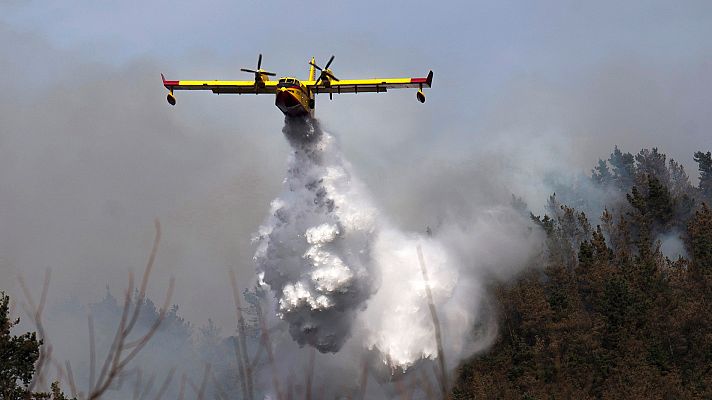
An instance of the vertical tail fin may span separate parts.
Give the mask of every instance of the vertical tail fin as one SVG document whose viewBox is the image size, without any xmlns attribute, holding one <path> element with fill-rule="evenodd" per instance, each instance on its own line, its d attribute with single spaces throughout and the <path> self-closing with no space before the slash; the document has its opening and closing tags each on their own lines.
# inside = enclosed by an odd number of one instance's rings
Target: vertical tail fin
<svg viewBox="0 0 712 400">
<path fill-rule="evenodd" d="M 310 63 L 309 77 L 309 81 L 314 81 L 315 79 L 315 67 L 312 65 L 315 63 L 315 59 L 313 56 Z"/>
</svg>

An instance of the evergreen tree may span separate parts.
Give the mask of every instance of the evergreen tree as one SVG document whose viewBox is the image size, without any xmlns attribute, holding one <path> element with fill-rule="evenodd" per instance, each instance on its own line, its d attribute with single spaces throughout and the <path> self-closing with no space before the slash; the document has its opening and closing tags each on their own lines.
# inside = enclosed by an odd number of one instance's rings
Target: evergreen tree
<svg viewBox="0 0 712 400">
<path fill-rule="evenodd" d="M 669 188 L 673 196 L 678 197 L 685 195 L 690 195 L 692 192 L 692 187 L 688 176 L 683 166 L 673 159 L 669 160 L 668 168 L 670 177 Z"/>
<path fill-rule="evenodd" d="M 616 145 L 608 160 L 612 167 L 613 180 L 617 188 L 626 193 L 633 186 L 636 172 L 634 156 L 630 153 L 622 153 Z"/>
<path fill-rule="evenodd" d="M 652 148 L 652 150 L 647 149 L 643 149 L 635 156 L 636 164 L 636 173 L 639 177 L 644 179 L 647 176 L 653 176 L 659 181 L 666 185 L 668 185 L 670 177 L 669 176 L 669 172 L 666 165 L 666 155 L 659 152 L 657 148 Z"/>
<path fill-rule="evenodd" d="M 699 190 L 708 202 L 712 200 L 712 153 L 710 152 L 704 153 L 699 151 L 694 154 L 694 159 L 698 164 L 698 168 L 700 173 L 699 180 Z"/>
<path fill-rule="evenodd" d="M 549 198 L 546 216 L 532 218 L 547 234 L 544 269 L 529 272 L 515 283 L 503 284 L 495 289 L 501 308 L 501 335 L 490 351 L 463 364 L 459 381 L 453 391 L 453 399 L 486 398 L 624 398 L 637 399 L 660 398 L 712 398 L 712 335 L 712 247 L 712 210 L 704 204 L 693 214 L 695 207 L 693 190 L 682 167 L 672 160 L 666 165 L 664 155 L 656 150 L 638 152 L 636 168 L 629 156 L 616 148 L 612 156 L 614 183 L 619 189 L 630 183 L 625 203 L 616 203 L 602 212 L 601 225 L 591 230 L 584 213 L 559 202 L 555 195 Z M 691 258 L 672 261 L 662 256 L 656 240 L 660 235 L 680 227 Z M 594 171 L 594 178 L 606 175 L 602 168 Z"/>
<path fill-rule="evenodd" d="M 712 284 L 712 210 L 703 202 L 701 209 L 697 211 L 688 226 L 689 242 L 690 252 L 692 256 L 693 266 L 695 272 L 698 277 L 707 280 L 707 283 Z"/>
<path fill-rule="evenodd" d="M 35 372 L 35 364 L 39 358 L 42 341 L 38 340 L 35 332 L 29 332 L 16 336 L 11 334 L 11 329 L 19 323 L 19 319 L 12 320 L 9 315 L 9 297 L 4 292 L 0 292 L 0 400 L 68 400 L 61 391 L 57 382 L 53 382 L 51 386 L 51 393 L 30 393 L 29 386 Z"/>
<path fill-rule="evenodd" d="M 599 159 L 598 164 L 592 171 L 592 179 L 595 183 L 604 186 L 614 181 L 614 177 L 607 165 L 606 161 Z"/>
<path fill-rule="evenodd" d="M 39 349 L 42 343 L 33 331 L 17 336 L 10 335 L 11 328 L 19 323 L 19 318 L 13 321 L 9 316 L 9 297 L 4 292 L 0 292 L 0 361 L 0 398 L 9 400 L 14 399 L 23 399 L 29 394 L 28 387 L 34 373 L 34 365 L 39 357 Z"/>
</svg>

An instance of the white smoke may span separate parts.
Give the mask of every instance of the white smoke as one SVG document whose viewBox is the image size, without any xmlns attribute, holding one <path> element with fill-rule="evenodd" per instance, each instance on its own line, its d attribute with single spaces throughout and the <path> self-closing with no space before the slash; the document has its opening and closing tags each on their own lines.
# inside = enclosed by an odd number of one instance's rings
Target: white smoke
<svg viewBox="0 0 712 400">
<path fill-rule="evenodd" d="M 277 315 L 288 323 L 291 336 L 300 345 L 310 344 L 322 352 L 338 352 L 350 338 L 350 345 L 376 351 L 391 370 L 406 369 L 419 361 L 437 358 L 437 345 L 426 293 L 426 284 L 430 287 L 435 308 L 439 310 L 446 356 L 457 360 L 488 344 L 493 337 L 494 327 L 490 325 L 479 342 L 474 338 L 473 330 L 485 296 L 482 280 L 486 274 L 506 276 L 506 271 L 522 267 L 526 258 L 532 254 L 532 246 L 523 246 L 532 230 L 524 229 L 514 213 L 494 212 L 479 218 L 476 233 L 451 225 L 440 235 L 406 233 L 395 228 L 375 206 L 368 193 L 338 149 L 333 136 L 321 130 L 314 119 L 288 120 L 283 131 L 293 147 L 282 192 L 271 204 L 270 214 L 256 235 L 257 248 L 255 258 L 261 281 L 270 287 L 274 295 Z M 487 235 L 506 239 L 500 242 L 512 247 L 503 258 L 501 248 L 486 239 Z M 417 250 L 421 246 L 428 277 L 427 283 L 420 268 Z M 466 239 L 476 234 L 482 235 L 483 247 Z M 467 264 L 478 257 L 485 262 Z M 503 259 L 517 267 L 499 263 Z M 467 248 L 465 255 L 458 247 Z"/>
<path fill-rule="evenodd" d="M 256 239 L 258 243 L 255 259 L 263 281 L 271 287 L 278 301 L 278 315 L 289 323 L 291 336 L 300 344 L 309 344 L 324 352 L 337 352 L 349 336 L 356 312 L 364 307 L 364 303 L 375 289 L 375 271 L 370 255 L 370 247 L 377 228 L 377 215 L 359 182 L 351 175 L 349 166 L 334 147 L 334 137 L 320 131 L 316 121 L 310 120 L 292 121 L 285 126 L 285 134 L 293 144 L 293 151 L 289 159 L 287 176 L 284 181 L 282 194 L 272 202 L 270 216 L 260 228 Z"/>
</svg>

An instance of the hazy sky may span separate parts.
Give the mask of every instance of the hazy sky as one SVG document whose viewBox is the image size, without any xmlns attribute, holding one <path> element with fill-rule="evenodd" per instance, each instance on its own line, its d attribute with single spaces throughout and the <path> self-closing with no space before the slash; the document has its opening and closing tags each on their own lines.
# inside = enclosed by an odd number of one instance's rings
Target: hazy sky
<svg viewBox="0 0 712 400">
<path fill-rule="evenodd" d="M 554 1 L 427 2 L 135 1 L 34 1 L 0 0 L 0 197 L 0 289 L 13 291 L 18 272 L 34 278 L 46 267 L 54 268 L 54 286 L 82 296 L 100 296 L 107 281 L 121 288 L 128 268 L 139 269 L 149 248 L 154 216 L 164 221 L 164 245 L 159 256 L 159 272 L 177 276 L 176 296 L 187 316 L 202 324 L 212 312 L 231 319 L 229 290 L 224 281 L 227 266 L 237 267 L 246 283 L 252 276 L 250 237 L 268 211 L 269 201 L 278 193 L 289 148 L 279 132 L 284 121 L 271 96 L 216 96 L 206 93 L 178 93 L 178 105 L 169 107 L 158 76 L 162 71 L 170 79 L 250 79 L 238 68 L 255 66 L 258 52 L 264 54 L 263 67 L 279 74 L 306 77 L 310 56 L 322 63 L 335 53 L 334 72 L 340 78 L 422 76 L 431 68 L 436 75 L 425 106 L 417 102 L 413 91 L 394 91 L 385 95 L 348 95 L 317 98 L 317 115 L 326 129 L 338 136 L 345 154 L 387 212 L 401 226 L 417 230 L 444 214 L 468 213 L 468 208 L 498 201 L 512 193 L 524 194 L 532 205 L 545 200 L 543 176 L 553 170 L 586 171 L 618 145 L 631 153 L 653 145 L 692 169 L 692 152 L 712 149 L 712 4 L 707 1 L 576 2 Z M 197 292 L 216 305 L 208 311 L 190 302 Z M 153 286 L 161 294 L 165 280 Z"/>
</svg>

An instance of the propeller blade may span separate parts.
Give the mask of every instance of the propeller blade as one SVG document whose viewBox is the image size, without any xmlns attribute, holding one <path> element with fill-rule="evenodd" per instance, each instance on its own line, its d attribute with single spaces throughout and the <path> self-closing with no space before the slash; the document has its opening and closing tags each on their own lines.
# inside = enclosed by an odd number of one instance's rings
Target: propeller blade
<svg viewBox="0 0 712 400">
<path fill-rule="evenodd" d="M 335 81 L 339 81 L 339 79 L 334 76 L 334 75 L 329 72 L 325 72 L 326 75 L 331 79 Z"/>
<path fill-rule="evenodd" d="M 251 69 L 241 68 L 241 71 L 251 73 L 256 73 L 259 72 Z"/>
<path fill-rule="evenodd" d="M 276 76 L 276 74 L 272 72 L 263 71 L 259 73 L 263 74 L 261 75 L 272 76 Z"/>
<path fill-rule="evenodd" d="M 331 64 L 333 61 L 335 57 L 333 54 L 325 66 L 324 69 L 328 69 Z"/>
<path fill-rule="evenodd" d="M 315 83 L 315 87 L 318 87 L 321 80 L 322 80 L 321 76 L 320 76 Z"/>
<path fill-rule="evenodd" d="M 259 69 L 257 70 L 261 69 L 262 55 L 260 52 L 258 59 L 257 69 Z"/>
<path fill-rule="evenodd" d="M 310 65 L 321 71 L 323 71 L 322 68 L 315 64 L 316 63 L 309 62 L 309 66 Z"/>
</svg>

